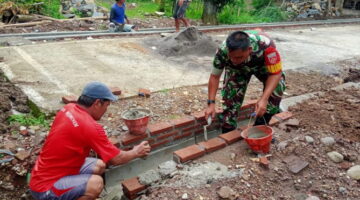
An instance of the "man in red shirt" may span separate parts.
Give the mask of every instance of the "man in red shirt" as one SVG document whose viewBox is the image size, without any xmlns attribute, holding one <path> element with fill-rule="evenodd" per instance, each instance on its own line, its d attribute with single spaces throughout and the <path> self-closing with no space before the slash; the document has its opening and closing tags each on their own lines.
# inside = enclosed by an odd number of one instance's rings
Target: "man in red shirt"
<svg viewBox="0 0 360 200">
<path fill-rule="evenodd" d="M 143 142 L 129 151 L 121 151 L 109 141 L 102 126 L 96 122 L 104 115 L 111 101 L 116 101 L 117 97 L 113 95 L 109 88 L 101 82 L 90 82 L 84 89 L 76 104 L 69 104 L 63 107 L 57 114 L 45 143 L 32 171 L 29 187 L 34 198 L 39 200 L 56 199 L 62 200 L 79 199 L 96 199 L 101 192 L 104 186 L 103 180 L 101 176 L 105 170 L 106 164 L 118 165 L 123 164 L 131 160 L 148 155 L 150 151 L 150 147 L 147 142 Z M 87 157 L 91 149 L 95 151 L 101 159 Z"/>
</svg>

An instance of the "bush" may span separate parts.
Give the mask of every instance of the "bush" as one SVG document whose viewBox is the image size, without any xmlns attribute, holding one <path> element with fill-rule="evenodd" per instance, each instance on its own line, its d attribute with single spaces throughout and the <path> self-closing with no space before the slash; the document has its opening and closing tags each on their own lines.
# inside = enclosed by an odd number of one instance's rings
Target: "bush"
<svg viewBox="0 0 360 200">
<path fill-rule="evenodd" d="M 273 1 L 274 0 L 253 0 L 252 3 L 253 6 L 255 10 L 258 10 L 268 6 L 272 5 Z"/>
<path fill-rule="evenodd" d="M 277 22 L 286 20 L 289 17 L 287 13 L 283 11 L 278 7 L 274 6 L 270 6 L 262 9 L 258 10 L 254 12 L 254 16 L 255 16 L 258 18 L 262 19 L 263 22 Z"/>
</svg>

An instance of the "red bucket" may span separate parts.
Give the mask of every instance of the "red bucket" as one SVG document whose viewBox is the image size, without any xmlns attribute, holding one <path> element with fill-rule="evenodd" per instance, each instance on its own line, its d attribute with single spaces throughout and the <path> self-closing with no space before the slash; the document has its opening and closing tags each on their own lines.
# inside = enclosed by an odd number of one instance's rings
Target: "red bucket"
<svg viewBox="0 0 360 200">
<path fill-rule="evenodd" d="M 125 123 L 129 130 L 129 133 L 135 135 L 141 135 L 146 134 L 146 131 L 149 120 L 150 119 L 151 111 L 150 111 L 146 109 L 132 109 L 122 113 L 122 115 L 121 115 Z M 130 114 L 135 112 L 139 112 L 142 114 L 138 117 L 134 116 L 133 118 L 128 117 L 132 115 Z"/>
<path fill-rule="evenodd" d="M 261 126 L 255 126 L 246 128 L 246 129 L 241 132 L 241 135 L 245 140 L 249 146 L 254 152 L 259 153 L 268 153 L 270 150 L 270 146 L 272 138 L 273 133 L 273 129 L 271 127 L 263 125 L 259 125 Z"/>
</svg>

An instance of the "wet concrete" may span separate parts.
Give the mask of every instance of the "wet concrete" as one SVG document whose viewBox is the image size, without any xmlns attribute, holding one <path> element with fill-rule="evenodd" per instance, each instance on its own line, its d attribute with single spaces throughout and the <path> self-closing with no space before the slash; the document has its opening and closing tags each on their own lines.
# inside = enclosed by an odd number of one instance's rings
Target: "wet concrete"
<svg viewBox="0 0 360 200">
<path fill-rule="evenodd" d="M 117 39 L 107 39 L 59 42 L 0 48 L 0 57 L 5 57 L 5 63 L 0 63 L 0 67 L 12 82 L 18 85 L 37 105 L 46 110 L 55 111 L 61 107 L 61 96 L 69 94 L 79 95 L 83 87 L 90 81 L 101 81 L 111 86 L 116 86 L 122 88 L 124 97 L 136 95 L 139 88 L 148 88 L 154 91 L 169 88 L 207 83 L 211 69 L 212 57 L 206 56 L 189 55 L 182 57 L 166 58 L 154 55 L 151 48 L 147 49 L 141 46 L 142 38 L 121 38 Z M 360 30 L 360 26 L 356 24 L 341 26 L 329 27 L 288 29 L 267 31 L 275 40 L 282 57 L 284 69 L 293 69 L 302 68 L 315 69 L 320 65 L 322 70 L 327 70 L 327 64 L 333 61 L 345 59 L 360 55 L 360 39 L 357 34 Z M 215 39 L 222 40 L 226 38 L 227 33 L 212 35 Z"/>
<path fill-rule="evenodd" d="M 195 144 L 195 138 L 191 138 L 181 142 L 168 147 L 163 148 L 153 152 L 148 156 L 144 159 L 136 159 L 125 165 L 121 166 L 112 167 L 106 171 L 105 175 L 106 183 L 106 187 L 110 188 L 117 185 L 120 181 L 137 176 L 142 173 L 149 170 L 157 169 L 158 165 L 165 162 L 173 159 L 173 152 L 177 150 Z M 220 132 L 216 131 L 208 132 L 208 139 L 210 139 L 218 136 Z M 201 134 L 196 137 L 197 142 L 200 142 L 204 140 L 204 138 Z"/>
</svg>

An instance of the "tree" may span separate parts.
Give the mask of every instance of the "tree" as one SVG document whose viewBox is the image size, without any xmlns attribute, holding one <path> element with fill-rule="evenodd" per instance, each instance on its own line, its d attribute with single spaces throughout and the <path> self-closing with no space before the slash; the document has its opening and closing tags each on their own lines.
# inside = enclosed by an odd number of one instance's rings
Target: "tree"
<svg viewBox="0 0 360 200">
<path fill-rule="evenodd" d="M 227 4 L 235 2 L 237 0 L 204 0 L 204 7 L 202 16 L 202 20 L 204 24 L 209 24 L 213 25 L 218 24 L 217 15 L 223 8 Z"/>
</svg>

